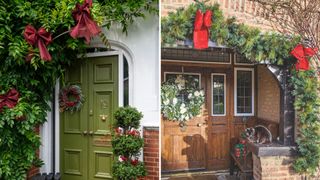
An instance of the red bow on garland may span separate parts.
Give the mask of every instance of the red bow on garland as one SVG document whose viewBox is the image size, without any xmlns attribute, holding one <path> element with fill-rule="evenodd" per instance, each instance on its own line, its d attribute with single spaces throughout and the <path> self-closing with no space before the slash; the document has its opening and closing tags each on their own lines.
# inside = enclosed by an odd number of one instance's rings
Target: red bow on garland
<svg viewBox="0 0 320 180">
<path fill-rule="evenodd" d="M 93 36 L 98 35 L 101 31 L 100 29 L 95 22 L 91 19 L 89 7 L 93 6 L 92 5 L 92 0 L 85 0 L 85 1 L 82 5 L 78 4 L 76 6 L 72 13 L 74 19 L 77 23 L 77 25 L 71 29 L 70 35 L 74 38 L 79 38 L 84 37 L 88 45 L 90 42 L 90 38 Z"/>
<path fill-rule="evenodd" d="M 43 28 L 42 27 L 38 29 L 38 32 L 32 25 L 28 25 L 25 27 L 24 36 L 24 37 L 28 43 L 39 48 L 40 54 L 41 59 L 42 59 L 45 61 L 49 61 L 52 59 L 46 47 L 52 40 L 51 34 L 48 32 Z"/>
<path fill-rule="evenodd" d="M 317 48 L 305 48 L 303 45 L 299 44 L 290 52 L 297 60 L 298 60 L 296 66 L 296 70 L 309 70 L 309 62 L 307 58 L 312 56 L 315 55 L 318 50 Z"/>
<path fill-rule="evenodd" d="M 212 23 L 211 17 L 212 15 L 212 11 L 208 10 L 203 14 L 200 10 L 197 10 L 194 25 L 193 40 L 195 49 L 203 49 L 208 48 L 209 33 L 209 29 Z"/>
<path fill-rule="evenodd" d="M 0 95 L 0 109 L 1 109 L 5 106 L 7 106 L 9 108 L 14 108 L 16 105 L 18 101 L 19 97 L 19 92 L 15 89 L 10 89 L 10 91 L 9 91 L 5 94 L 4 95 Z"/>
</svg>

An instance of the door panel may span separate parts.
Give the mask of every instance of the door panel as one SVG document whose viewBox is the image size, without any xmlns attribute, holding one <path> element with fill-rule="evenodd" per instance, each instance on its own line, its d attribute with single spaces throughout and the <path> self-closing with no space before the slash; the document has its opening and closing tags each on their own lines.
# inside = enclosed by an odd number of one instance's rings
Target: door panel
<svg viewBox="0 0 320 180">
<path fill-rule="evenodd" d="M 89 119 L 89 128 L 93 131 L 92 138 L 89 139 L 89 168 L 89 175 L 90 179 L 112 179 L 111 169 L 113 156 L 112 157 L 111 138 L 111 129 L 113 121 L 113 113 L 118 105 L 117 101 L 118 95 L 118 84 L 118 80 L 117 76 L 118 72 L 117 55 L 112 57 L 108 57 L 108 61 L 103 57 L 101 58 L 97 58 L 89 65 L 90 93 L 89 97 L 90 101 L 90 105 L 92 114 Z"/>
<path fill-rule="evenodd" d="M 70 68 L 66 74 L 66 84 L 77 84 L 81 86 L 85 99 L 83 106 L 80 111 L 71 113 L 67 112 L 61 113 L 62 131 L 61 138 L 61 158 L 62 178 L 70 180 L 81 180 L 112 179 L 111 169 L 113 161 L 113 157 L 111 143 L 111 127 L 114 120 L 112 115 L 118 106 L 118 56 L 110 56 L 106 57 L 90 58 L 85 60 L 81 59 Z M 87 130 L 87 134 L 82 133 Z"/>
<path fill-rule="evenodd" d="M 82 109 L 78 111 L 72 113 L 66 112 L 61 113 L 61 132 L 62 132 L 60 140 L 61 144 L 61 161 L 62 175 L 64 179 L 73 180 L 87 180 L 87 165 L 88 153 L 87 155 L 88 147 L 88 142 L 85 136 L 82 135 L 82 132 L 86 131 L 88 128 L 86 117 L 87 110 L 87 105 L 88 104 L 84 103 Z M 76 84 L 80 86 L 84 95 L 88 94 L 87 93 L 87 79 L 85 75 L 87 73 L 86 66 L 86 62 L 82 60 L 78 60 L 70 68 L 66 73 L 65 78 L 66 84 Z"/>
<path fill-rule="evenodd" d="M 202 170 L 206 169 L 206 139 L 206 127 L 202 125 L 206 118 L 205 112 L 202 112 L 200 116 L 192 119 L 187 122 L 187 126 L 184 132 L 179 128 L 179 123 L 166 120 L 162 120 L 162 150 L 161 154 L 162 162 L 162 171 L 170 171 L 193 170 Z M 197 72 L 188 72 L 186 71 L 184 75 L 199 75 L 200 85 L 204 90 L 205 83 L 205 79 Z M 175 72 L 180 72 L 178 71 L 172 71 Z"/>
<path fill-rule="evenodd" d="M 188 124 L 186 130 L 182 132 L 179 127 L 179 123 L 173 122 L 163 121 L 164 126 L 164 134 L 162 138 L 162 171 L 192 170 L 199 169 L 205 169 L 205 138 L 204 140 L 205 133 L 205 129 L 201 127 L 198 127 L 196 122 L 202 122 L 201 118 L 195 118 L 192 123 Z"/>
<path fill-rule="evenodd" d="M 215 72 L 213 69 L 213 73 L 207 75 L 211 76 L 207 79 L 207 84 L 208 82 L 207 91 L 208 96 L 207 101 L 209 108 L 208 125 L 207 123 L 208 131 L 208 142 L 207 149 L 208 155 L 207 164 L 208 170 L 215 170 L 224 169 L 228 168 L 229 163 L 230 141 L 230 129 L 229 125 L 230 115 L 230 75 L 225 71 Z M 219 103 L 224 105 L 220 107 L 222 107 L 223 111 L 221 109 L 218 111 L 216 107 Z M 218 112 L 222 112 L 220 114 L 216 112 Z"/>
</svg>

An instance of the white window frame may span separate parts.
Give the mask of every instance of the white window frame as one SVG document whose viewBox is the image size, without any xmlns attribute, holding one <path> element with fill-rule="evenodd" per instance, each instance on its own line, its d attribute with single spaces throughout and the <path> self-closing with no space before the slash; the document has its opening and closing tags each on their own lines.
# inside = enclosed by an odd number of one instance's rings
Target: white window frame
<svg viewBox="0 0 320 180">
<path fill-rule="evenodd" d="M 235 116 L 254 116 L 255 112 L 255 103 L 254 105 L 255 99 L 255 91 L 254 85 L 255 87 L 254 76 L 254 68 L 234 68 L 234 112 Z M 238 113 L 237 110 L 237 79 L 238 71 L 251 71 L 252 77 L 252 110 L 251 112 L 253 113 Z"/>
<path fill-rule="evenodd" d="M 226 89 L 227 91 L 226 86 L 226 74 L 224 73 L 211 73 L 211 93 L 210 91 L 211 95 L 211 116 L 226 116 Z M 224 114 L 214 114 L 213 111 L 213 76 L 216 76 L 214 75 L 223 76 L 224 76 Z"/>
<path fill-rule="evenodd" d="M 195 75 L 199 76 L 199 87 L 201 90 L 201 73 L 197 73 L 187 72 L 164 72 L 164 82 L 166 82 L 166 76 L 167 74 L 180 75 Z"/>
</svg>

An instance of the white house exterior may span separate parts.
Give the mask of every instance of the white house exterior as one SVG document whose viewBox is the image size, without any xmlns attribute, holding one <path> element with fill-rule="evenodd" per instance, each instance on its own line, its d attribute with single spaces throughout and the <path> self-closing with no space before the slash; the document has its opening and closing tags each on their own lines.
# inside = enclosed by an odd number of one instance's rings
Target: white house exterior
<svg viewBox="0 0 320 180">
<path fill-rule="evenodd" d="M 123 76 L 123 62 L 124 60 L 123 55 L 127 60 L 128 64 L 129 82 L 129 105 L 135 107 L 142 112 L 144 116 L 141 122 L 142 130 L 147 131 L 150 127 L 158 133 L 160 122 L 159 123 L 160 109 L 160 79 L 159 42 L 159 17 L 156 15 L 147 15 L 146 19 L 138 18 L 128 29 L 128 34 L 122 32 L 121 27 L 115 25 L 109 30 L 103 30 L 110 43 L 112 51 L 108 51 L 92 53 L 88 53 L 87 57 L 119 55 L 119 66 L 118 70 L 119 78 L 119 91 L 118 96 L 119 102 L 119 106 L 123 106 Z M 55 99 L 53 112 L 48 112 L 47 121 L 44 125 L 40 127 L 40 134 L 42 142 L 42 145 L 40 149 L 40 158 L 44 161 L 44 165 L 40 169 L 40 173 L 55 173 L 60 172 L 60 123 L 58 98 L 59 90 L 59 83 L 57 83 L 55 91 Z M 105 47 L 98 37 L 90 43 L 90 47 Z M 158 171 L 158 167 L 154 167 L 155 171 Z M 154 172 L 148 173 L 152 175 L 155 174 Z M 154 166 L 156 164 L 150 164 Z M 148 168 L 148 163 L 146 165 Z"/>
</svg>

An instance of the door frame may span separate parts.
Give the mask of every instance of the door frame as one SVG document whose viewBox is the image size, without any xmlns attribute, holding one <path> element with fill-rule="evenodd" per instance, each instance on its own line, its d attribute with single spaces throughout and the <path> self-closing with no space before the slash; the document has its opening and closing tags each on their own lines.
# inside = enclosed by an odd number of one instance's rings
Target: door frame
<svg viewBox="0 0 320 180">
<path fill-rule="evenodd" d="M 52 111 L 47 113 L 47 122 L 43 124 L 40 128 L 40 134 L 42 145 L 40 149 L 40 158 L 43 160 L 44 164 L 40 169 L 40 173 L 46 173 L 51 172 L 56 173 L 60 172 L 61 168 L 60 163 L 60 122 L 59 101 L 59 97 L 60 83 L 58 78 L 54 91 L 54 103 L 50 103 L 50 107 L 52 107 Z M 129 47 L 122 43 L 117 41 L 109 40 L 110 45 L 113 50 L 111 51 L 95 52 L 86 54 L 85 57 L 91 58 L 94 57 L 104 57 L 118 55 L 118 103 L 119 107 L 123 106 L 123 92 L 124 88 L 122 83 L 124 79 L 123 77 L 124 57 L 125 56 L 128 63 L 128 71 L 130 80 L 129 83 L 129 105 L 133 106 L 134 104 L 133 92 L 134 88 L 134 57 L 132 52 Z M 98 43 L 90 46 L 96 48 L 105 48 L 105 44 Z M 55 119 L 55 123 L 53 128 L 53 118 Z M 54 135 L 54 143 L 53 141 L 53 137 Z M 79 58 L 82 56 L 78 56 Z"/>
</svg>

